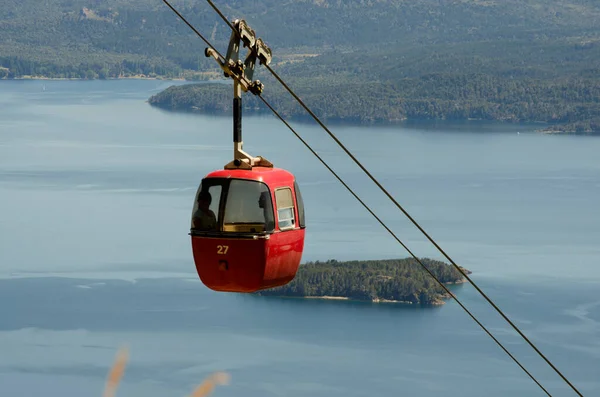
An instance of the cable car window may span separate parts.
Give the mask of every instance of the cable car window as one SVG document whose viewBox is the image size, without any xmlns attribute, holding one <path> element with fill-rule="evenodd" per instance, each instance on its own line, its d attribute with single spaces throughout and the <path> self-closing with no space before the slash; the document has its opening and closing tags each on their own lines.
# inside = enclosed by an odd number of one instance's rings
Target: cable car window
<svg viewBox="0 0 600 397">
<path fill-rule="evenodd" d="M 274 227 L 274 217 L 271 197 L 267 185 L 257 181 L 241 180 L 233 179 L 230 183 L 227 195 L 223 220 L 223 231 L 228 232 L 254 232 L 271 231 Z"/>
<path fill-rule="evenodd" d="M 206 231 L 213 231 L 218 230 L 218 224 L 219 206 L 222 190 L 222 186 L 218 184 L 206 184 L 201 184 L 198 190 L 192 216 L 192 229 Z"/>
<path fill-rule="evenodd" d="M 298 209 L 298 214 L 299 220 L 298 218 L 299 227 L 304 228 L 305 226 L 305 213 L 303 199 L 300 190 L 299 186 L 295 180 L 294 182 L 294 189 L 296 193 L 296 198 Z"/>
<path fill-rule="evenodd" d="M 295 222 L 294 215 L 294 204 L 293 199 L 292 192 L 290 188 L 282 188 L 275 191 L 277 209 L 278 213 L 278 224 L 280 229 L 282 230 L 294 227 Z"/>
</svg>

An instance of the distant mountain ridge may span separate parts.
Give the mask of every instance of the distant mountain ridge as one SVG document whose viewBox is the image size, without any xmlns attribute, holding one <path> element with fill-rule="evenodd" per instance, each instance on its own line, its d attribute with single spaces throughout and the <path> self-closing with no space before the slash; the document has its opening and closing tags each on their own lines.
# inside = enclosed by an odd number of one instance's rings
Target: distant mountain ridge
<svg viewBox="0 0 600 397">
<path fill-rule="evenodd" d="M 568 40 L 575 46 L 599 46 L 600 2 L 588 0 L 532 0 L 525 2 L 518 0 L 367 0 L 350 2 L 335 0 L 292 0 L 284 3 L 274 0 L 234 1 L 215 2 L 227 16 L 246 18 L 251 25 L 275 50 L 275 62 L 278 55 L 290 53 L 292 49 L 305 48 L 320 54 L 336 49 L 398 52 L 408 47 L 446 44 L 524 40 L 543 43 L 549 40 Z M 125 0 L 62 0 L 48 1 L 26 0 L 6 0 L 0 10 L 0 56 L 5 59 L 11 56 L 32 62 L 62 65 L 82 62 L 146 61 L 169 68 L 192 69 L 214 66 L 205 60 L 202 52 L 205 45 L 159 0 L 139 0 L 133 3 Z M 192 23 L 220 46 L 224 46 L 229 36 L 228 28 L 204 0 L 171 1 Z"/>
<path fill-rule="evenodd" d="M 244 18 L 273 49 L 273 68 L 294 87 L 314 95 L 324 115 L 333 118 L 368 120 L 395 120 L 407 117 L 430 118 L 479 118 L 505 120 L 579 123 L 577 129 L 594 131 L 600 118 L 600 100 L 596 94 L 600 87 L 600 2 L 596 0 L 404 0 L 291 0 L 284 3 L 276 0 L 215 1 L 228 18 Z M 102 78 L 136 76 L 199 79 L 210 79 L 223 75 L 214 62 L 204 56 L 205 44 L 159 0 L 139 0 L 133 3 L 125 0 L 6 0 L 0 14 L 0 78 L 39 76 L 54 78 Z M 172 4 L 221 51 L 225 52 L 230 30 L 204 0 L 173 0 Z M 276 82 L 262 69 L 255 75 L 277 94 Z M 208 111 L 215 106 L 186 101 L 183 106 Z M 329 107 L 330 99 L 350 101 L 352 107 L 344 109 L 343 104 Z M 181 98 L 191 98 L 188 93 L 182 91 Z M 172 101 L 164 107 L 180 106 Z"/>
</svg>

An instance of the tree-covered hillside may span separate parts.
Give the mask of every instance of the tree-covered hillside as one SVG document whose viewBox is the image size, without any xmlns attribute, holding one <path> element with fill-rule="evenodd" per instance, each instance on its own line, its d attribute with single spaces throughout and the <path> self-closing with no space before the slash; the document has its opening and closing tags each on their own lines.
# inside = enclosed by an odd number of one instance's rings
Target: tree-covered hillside
<svg viewBox="0 0 600 397">
<path fill-rule="evenodd" d="M 559 41 L 559 49 L 568 44 L 584 51 L 597 47 L 599 35 L 600 5 L 593 0 L 485 0 L 390 0 L 345 2 L 328 0 L 312 1 L 235 0 L 215 2 L 229 18 L 243 17 L 275 49 L 275 62 L 285 61 L 290 53 L 329 54 L 332 58 L 315 64 L 329 65 L 337 62 L 352 70 L 358 62 L 383 66 L 382 72 L 398 65 L 421 63 L 418 54 L 449 52 L 440 59 L 478 55 L 489 59 L 489 54 L 479 54 L 483 50 L 503 59 L 506 50 L 489 48 L 489 42 L 514 43 L 509 49 L 517 52 L 516 56 L 535 61 L 536 55 L 526 47 L 531 46 L 541 48 Z M 140 0 L 133 2 L 122 0 L 5 0 L 0 10 L 0 65 L 11 69 L 12 75 L 35 72 L 44 66 L 49 73 L 55 65 L 61 74 L 64 67 L 88 67 L 97 73 L 104 68 L 111 71 L 124 61 L 129 61 L 123 68 L 131 72 L 152 72 L 165 75 L 181 73 L 184 69 L 195 70 L 215 67 L 203 57 L 204 43 L 159 0 Z M 201 31 L 222 49 L 231 33 L 205 0 L 173 0 L 172 4 Z M 441 68 L 441 62 L 432 60 L 431 64 Z M 380 55 L 374 58 L 360 55 Z"/>
<path fill-rule="evenodd" d="M 600 79 L 586 78 L 569 78 L 553 80 L 522 79 L 518 80 L 478 75 L 429 74 L 416 78 L 406 78 L 389 85 L 378 83 L 355 83 L 336 86 L 322 82 L 315 84 L 310 81 L 297 82 L 296 92 L 318 117 L 328 121 L 359 123 L 372 122 L 392 122 L 405 119 L 454 120 L 474 119 L 519 122 L 534 121 L 548 123 L 581 124 L 575 132 L 590 132 L 597 127 L 600 116 Z M 232 88 L 228 85 L 215 84 L 173 86 L 149 98 L 150 104 L 161 108 L 227 114 L 232 113 Z M 294 99 L 274 83 L 265 90 L 264 97 L 287 119 L 310 119 L 308 113 L 296 103 Z M 244 99 L 244 111 L 249 114 L 255 113 L 270 114 L 270 110 L 260 100 L 249 94 Z"/>
<path fill-rule="evenodd" d="M 229 18 L 244 18 L 274 50 L 273 68 L 325 116 L 346 120 L 396 120 L 404 118 L 472 118 L 579 123 L 585 129 L 593 129 L 599 115 L 597 90 L 600 78 L 600 3 L 594 0 L 298 0 L 283 2 L 272 0 L 223 0 L 215 2 Z M 204 57 L 205 44 L 160 0 L 6 0 L 0 10 L 0 79 L 27 76 L 102 78 L 138 75 L 204 79 L 222 76 L 214 60 Z M 205 0 L 173 0 L 172 4 L 224 53 L 231 33 Z M 295 115 L 285 96 L 278 96 L 275 81 L 262 69 L 255 76 L 266 83 L 268 93 L 284 106 L 284 113 Z M 208 111 L 215 106 L 201 100 L 191 106 Z M 190 92 L 179 96 L 192 97 Z M 216 95 L 208 91 L 204 96 Z"/>
</svg>

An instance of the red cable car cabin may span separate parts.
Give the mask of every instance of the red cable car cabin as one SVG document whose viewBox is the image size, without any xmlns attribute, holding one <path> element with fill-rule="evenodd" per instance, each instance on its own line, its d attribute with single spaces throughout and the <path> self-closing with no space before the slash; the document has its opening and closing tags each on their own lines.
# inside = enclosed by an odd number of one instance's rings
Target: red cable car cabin
<svg viewBox="0 0 600 397">
<path fill-rule="evenodd" d="M 253 292 L 286 284 L 294 278 L 299 266 L 304 246 L 305 222 L 303 199 L 294 177 L 290 172 L 277 168 L 260 166 L 249 169 L 227 169 L 214 171 L 203 179 L 198 190 L 192 216 L 191 235 L 193 254 L 197 271 L 202 282 L 209 288 L 216 291 L 237 292 Z"/>
<path fill-rule="evenodd" d="M 214 171 L 203 178 L 198 190 L 193 210 L 190 234 L 196 268 L 201 281 L 212 290 L 230 292 L 254 292 L 287 284 L 294 278 L 299 266 L 304 246 L 305 221 L 303 200 L 293 174 L 283 169 L 275 168 L 271 162 L 262 157 L 253 157 L 242 150 L 242 91 L 260 95 L 264 86 L 259 80 L 251 81 L 257 60 L 267 66 L 271 60 L 271 51 L 261 39 L 256 39 L 254 33 L 243 20 L 236 20 L 225 59 L 215 51 L 207 49 L 204 55 L 214 57 L 227 77 L 233 77 L 233 131 L 234 159 L 221 170 Z M 250 49 L 244 63 L 239 58 L 240 40 Z"/>
</svg>

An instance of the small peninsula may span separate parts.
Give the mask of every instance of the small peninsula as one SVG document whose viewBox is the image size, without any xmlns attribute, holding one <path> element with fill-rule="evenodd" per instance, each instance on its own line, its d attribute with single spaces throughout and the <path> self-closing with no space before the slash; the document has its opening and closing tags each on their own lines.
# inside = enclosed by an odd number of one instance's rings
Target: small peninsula
<svg viewBox="0 0 600 397">
<path fill-rule="evenodd" d="M 592 134 L 600 134 L 600 117 L 596 118 L 579 122 L 568 123 L 560 125 L 555 125 L 539 130 L 541 132 L 549 134 Z"/>
<path fill-rule="evenodd" d="M 433 73 L 425 76 L 404 79 L 400 82 L 386 83 L 380 81 L 358 82 L 323 82 L 317 85 L 295 77 L 289 79 L 296 92 L 318 117 L 327 122 L 343 123 L 352 125 L 393 124 L 407 120 L 433 120 L 456 121 L 479 120 L 513 123 L 538 123 L 544 125 L 544 132 L 579 134 L 594 134 L 600 132 L 600 86 L 598 78 L 559 78 L 547 81 L 528 78 L 513 80 L 482 75 L 462 75 Z M 196 112 L 202 114 L 230 115 L 232 111 L 231 85 L 217 82 L 198 84 L 187 84 L 169 87 L 151 96 L 147 101 L 151 106 L 174 111 Z M 267 77 L 266 97 L 282 116 L 288 120 L 307 121 L 312 119 L 284 89 Z M 272 114 L 262 101 L 251 95 L 246 95 L 243 104 L 244 115 L 263 115 Z"/>
<path fill-rule="evenodd" d="M 444 299 L 452 298 L 412 257 L 404 259 L 371 260 L 363 261 L 349 261 L 343 262 L 335 260 L 308 262 L 301 265 L 294 280 L 283 286 L 254 293 L 261 296 L 333 299 L 376 302 L 384 302 L 426 305 L 444 305 Z M 442 282 L 447 285 L 464 283 L 466 280 L 462 274 L 452 266 L 443 262 L 426 258 L 421 258 L 422 263 Z M 469 270 L 461 268 L 465 274 L 471 274 Z"/>
</svg>

